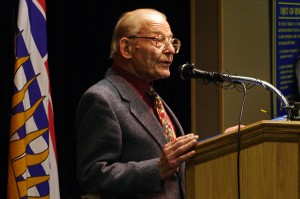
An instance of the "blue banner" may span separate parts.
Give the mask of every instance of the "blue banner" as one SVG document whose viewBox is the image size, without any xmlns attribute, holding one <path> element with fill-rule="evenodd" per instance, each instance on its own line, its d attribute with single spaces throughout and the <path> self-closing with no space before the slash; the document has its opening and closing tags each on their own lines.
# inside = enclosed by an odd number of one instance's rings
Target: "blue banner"
<svg viewBox="0 0 300 199">
<path fill-rule="evenodd" d="M 296 78 L 295 73 L 295 60 L 299 57 L 300 53 L 300 0 L 292 0 L 286 1 L 280 0 L 273 0 L 273 24 L 272 28 L 273 36 L 273 77 L 273 85 L 282 92 L 283 95 L 287 98 L 289 102 L 295 101 L 299 95 L 298 91 Z M 283 106 L 279 98 L 273 97 L 273 112 L 275 116 L 282 116 L 286 114 L 286 111 Z"/>
</svg>

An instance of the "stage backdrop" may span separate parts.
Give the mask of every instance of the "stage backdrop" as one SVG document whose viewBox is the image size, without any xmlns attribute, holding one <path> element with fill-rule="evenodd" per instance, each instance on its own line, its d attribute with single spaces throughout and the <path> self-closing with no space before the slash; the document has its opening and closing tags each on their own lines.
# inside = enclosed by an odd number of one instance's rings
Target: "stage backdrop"
<svg viewBox="0 0 300 199">
<path fill-rule="evenodd" d="M 71 0 L 62 1 L 58 0 L 46 1 L 47 11 L 48 49 L 48 62 L 50 78 L 55 126 L 60 190 L 61 199 L 79 199 L 80 193 L 75 174 L 75 134 L 74 121 L 76 108 L 80 97 L 86 89 L 103 77 L 105 70 L 111 65 L 109 57 L 111 37 L 114 26 L 121 13 L 137 8 L 148 7 L 155 8 L 165 13 L 170 23 L 175 36 L 182 41 L 182 47 L 179 54 L 175 56 L 171 71 L 171 78 L 159 81 L 155 85 L 156 89 L 175 112 L 186 131 L 190 133 L 190 83 L 179 78 L 177 74 L 177 68 L 182 64 L 190 61 L 190 1 L 170 0 L 161 1 L 157 0 L 147 1 L 133 0 L 129 1 L 121 0 L 104 1 L 94 0 L 89 1 Z M 1 133 L 0 140 L 1 164 L 0 169 L 1 173 L 0 182 L 0 198 L 6 198 L 7 181 L 8 144 L 10 117 L 11 100 L 13 84 L 14 52 L 14 42 L 18 1 L 14 0 L 5 2 L 0 8 L 0 23 L 1 27 L 0 36 L 0 89 L 1 93 L 0 102 L 0 122 Z"/>
</svg>

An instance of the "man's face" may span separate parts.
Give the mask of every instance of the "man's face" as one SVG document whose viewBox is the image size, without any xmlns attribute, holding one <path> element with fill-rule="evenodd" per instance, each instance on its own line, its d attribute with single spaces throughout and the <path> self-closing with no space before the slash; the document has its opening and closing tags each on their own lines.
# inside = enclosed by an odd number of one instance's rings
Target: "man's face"
<svg viewBox="0 0 300 199">
<path fill-rule="evenodd" d="M 170 76 L 170 72 L 169 68 L 173 60 L 173 55 L 175 54 L 175 50 L 173 46 L 168 42 L 173 36 L 169 25 L 166 21 L 160 18 L 148 22 L 145 26 L 147 31 L 142 30 L 139 34 L 135 35 L 136 37 L 132 43 L 132 56 L 131 60 L 132 68 L 137 76 L 142 80 L 146 82 L 151 82 L 155 80 L 160 79 L 166 78 Z M 159 39 L 153 39 L 157 37 Z"/>
</svg>

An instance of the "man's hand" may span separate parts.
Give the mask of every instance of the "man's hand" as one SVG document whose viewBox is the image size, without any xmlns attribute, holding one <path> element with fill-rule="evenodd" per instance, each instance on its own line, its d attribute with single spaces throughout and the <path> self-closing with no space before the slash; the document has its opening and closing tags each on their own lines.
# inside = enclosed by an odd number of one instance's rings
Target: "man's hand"
<svg viewBox="0 0 300 199">
<path fill-rule="evenodd" d="M 224 133 L 226 133 L 237 130 L 239 126 L 239 125 L 235 125 L 237 126 L 233 126 L 225 129 Z M 240 124 L 240 128 L 244 128 L 245 126 L 246 125 L 241 125 Z"/>
<path fill-rule="evenodd" d="M 182 136 L 178 137 L 174 140 L 164 145 L 162 153 L 159 160 L 160 174 L 162 180 L 163 180 L 173 175 L 177 170 L 181 163 L 191 158 L 195 153 L 195 151 L 193 150 L 196 145 L 199 138 L 199 136 L 194 134 L 189 134 Z"/>
</svg>

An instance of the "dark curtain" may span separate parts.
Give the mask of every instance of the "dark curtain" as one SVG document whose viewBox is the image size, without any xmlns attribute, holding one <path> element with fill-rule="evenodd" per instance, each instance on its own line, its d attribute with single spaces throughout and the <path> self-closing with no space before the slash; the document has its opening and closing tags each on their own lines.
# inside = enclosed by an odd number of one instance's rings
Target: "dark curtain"
<svg viewBox="0 0 300 199">
<path fill-rule="evenodd" d="M 48 56 L 50 73 L 55 124 L 61 198 L 66 199 L 80 198 L 80 189 L 77 183 L 75 173 L 75 134 L 74 121 L 76 108 L 80 97 L 87 88 L 98 81 L 104 76 L 104 72 L 111 63 L 109 59 L 111 37 L 115 23 L 123 12 L 138 8 L 147 7 L 158 9 L 166 14 L 175 37 L 182 41 L 182 47 L 180 53 L 174 57 L 174 61 L 171 70 L 171 78 L 157 81 L 154 86 L 158 92 L 174 111 L 186 132 L 190 132 L 190 83 L 180 79 L 177 73 L 177 68 L 182 64 L 190 61 L 190 2 L 178 0 L 154 0 L 150 1 L 134 0 L 129 1 L 121 0 L 114 0 L 105 2 L 97 0 L 84 1 L 76 0 L 70 1 L 52 0 L 47 2 L 48 51 Z M 0 122 L 1 134 L 0 138 L 1 164 L 0 198 L 6 198 L 7 177 L 8 140 L 9 132 L 11 96 L 13 77 L 14 53 L 14 37 L 17 15 L 18 1 L 14 0 L 5 2 L 0 8 L 0 23 L 1 27 L 0 48 L 0 87 L 1 91 L 0 104 Z"/>
</svg>

